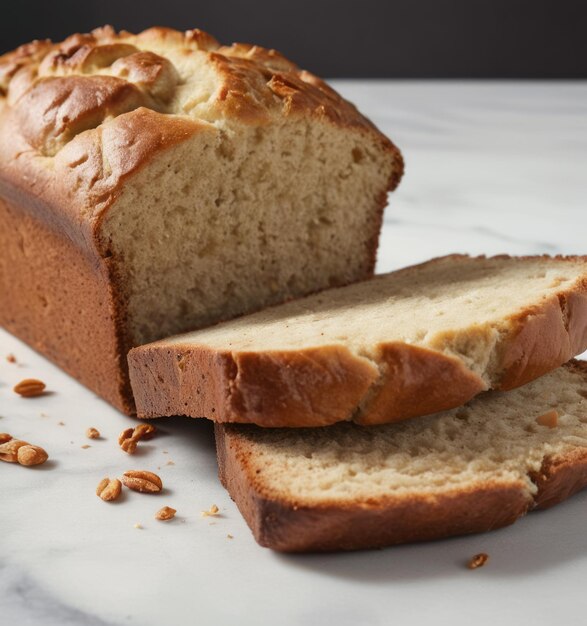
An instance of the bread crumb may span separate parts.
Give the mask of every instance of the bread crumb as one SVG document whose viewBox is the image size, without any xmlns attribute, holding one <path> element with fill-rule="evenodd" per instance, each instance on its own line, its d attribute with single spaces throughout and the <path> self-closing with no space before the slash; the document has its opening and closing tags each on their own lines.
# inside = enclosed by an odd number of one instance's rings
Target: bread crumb
<svg viewBox="0 0 587 626">
<path fill-rule="evenodd" d="M 13 363 L 13 364 L 17 362 L 17 360 L 14 354 L 11 353 L 7 355 L 6 359 L 9 363 Z"/>
<path fill-rule="evenodd" d="M 229 534 L 227 534 L 227 539 L 233 540 L 232 539 L 234 538 L 233 535 Z"/>
<path fill-rule="evenodd" d="M 89 444 L 85 444 L 80 447 L 83 449 L 87 449 L 91 447 Z"/>
<path fill-rule="evenodd" d="M 553 409 L 537 417 L 536 421 L 538 424 L 552 429 L 558 426 L 558 421 L 559 413 L 554 409 Z"/>
<path fill-rule="evenodd" d="M 161 451 L 164 453 L 162 454 L 168 454 L 168 451 L 166 450 Z"/>
<path fill-rule="evenodd" d="M 212 504 L 210 508 L 206 511 L 202 511 L 202 517 L 217 516 L 219 515 L 219 509 L 216 504 Z"/>
<path fill-rule="evenodd" d="M 485 565 L 489 558 L 488 554 L 484 553 L 479 553 L 472 557 L 468 564 L 468 569 L 476 569 Z"/>
<path fill-rule="evenodd" d="M 171 466 L 171 465 L 175 465 L 175 463 L 171 460 L 169 460 L 166 464 L 166 465 Z"/>
<path fill-rule="evenodd" d="M 155 518 L 162 521 L 167 521 L 173 519 L 177 511 L 173 508 L 165 506 L 156 513 Z"/>
<path fill-rule="evenodd" d="M 62 421 L 60 421 L 59 420 L 58 425 L 63 426 L 66 424 Z"/>
<path fill-rule="evenodd" d="M 134 526 L 135 529 L 143 529 L 143 526 L 139 523 L 135 523 Z"/>
<path fill-rule="evenodd" d="M 93 427 L 89 427 L 86 431 L 86 436 L 91 439 L 97 439 L 100 437 L 100 433 L 97 429 Z"/>
<path fill-rule="evenodd" d="M 40 416 L 44 418 L 49 417 L 47 416 L 49 415 L 44 412 L 40 412 Z"/>
</svg>

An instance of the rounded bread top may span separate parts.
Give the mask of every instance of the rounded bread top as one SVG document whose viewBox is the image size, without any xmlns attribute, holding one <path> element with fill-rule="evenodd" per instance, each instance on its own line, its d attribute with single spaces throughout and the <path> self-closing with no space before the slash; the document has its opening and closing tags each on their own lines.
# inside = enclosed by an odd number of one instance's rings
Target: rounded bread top
<svg viewBox="0 0 587 626">
<path fill-rule="evenodd" d="M 6 108 L 15 112 L 12 121 L 28 146 L 41 156 L 52 157 L 78 135 L 126 113 L 145 108 L 163 115 L 195 122 L 207 122 L 221 127 L 236 123 L 264 125 L 295 114 L 315 116 L 342 127 L 353 127 L 375 133 L 383 143 L 392 145 L 358 110 L 316 76 L 298 67 L 278 52 L 253 45 L 238 43 L 223 47 L 213 36 L 197 29 L 185 32 L 159 27 L 148 29 L 136 35 L 107 26 L 85 34 L 74 34 L 60 43 L 34 41 L 0 57 L 0 117 Z"/>
</svg>

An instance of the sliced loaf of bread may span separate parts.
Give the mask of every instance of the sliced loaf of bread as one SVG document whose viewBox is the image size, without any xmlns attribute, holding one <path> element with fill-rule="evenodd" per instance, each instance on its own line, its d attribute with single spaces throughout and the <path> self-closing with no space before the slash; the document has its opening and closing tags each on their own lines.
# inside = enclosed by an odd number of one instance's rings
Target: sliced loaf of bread
<svg viewBox="0 0 587 626">
<path fill-rule="evenodd" d="M 249 425 L 216 425 L 220 477 L 261 545 L 282 551 L 319 551 L 368 548 L 486 531 L 510 524 L 531 509 L 555 505 L 587 485 L 587 364 L 572 362 L 527 385 L 508 392 L 490 392 L 457 409 L 411 421 L 368 428 L 349 423 L 314 429 L 264 429 Z"/>
<path fill-rule="evenodd" d="M 526 383 L 561 365 L 587 348 L 587 257 L 476 257 L 452 255 L 342 288 L 330 290 L 204 330 L 175 337 L 134 349 L 129 356 L 131 380 L 139 416 L 148 417 L 181 414 L 224 422 L 252 423 L 263 426 L 321 426 L 343 421 L 371 424 L 390 422 L 458 407 L 486 389 L 510 389 Z"/>
<path fill-rule="evenodd" d="M 319 78 L 272 50 L 249 44 L 223 45 L 199 29 L 184 32 L 158 27 L 135 34 L 106 27 L 83 34 L 73 34 L 62 42 L 36 41 L 0 56 L 0 324 L 126 413 L 134 411 L 125 357 L 131 347 L 235 317 L 326 288 L 364 279 L 372 274 L 387 192 L 398 185 L 404 165 L 398 149 L 349 103 Z"/>
</svg>

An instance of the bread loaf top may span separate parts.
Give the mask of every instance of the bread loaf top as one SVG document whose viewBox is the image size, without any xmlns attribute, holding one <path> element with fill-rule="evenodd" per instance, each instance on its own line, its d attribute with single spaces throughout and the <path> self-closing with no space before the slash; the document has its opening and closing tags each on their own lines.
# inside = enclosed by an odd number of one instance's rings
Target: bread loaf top
<svg viewBox="0 0 587 626">
<path fill-rule="evenodd" d="M 283 124 L 291 117 L 306 116 L 338 127 L 370 134 L 396 163 L 389 188 L 395 188 L 401 175 L 401 158 L 395 146 L 349 103 L 316 76 L 299 68 L 276 51 L 246 44 L 221 45 L 211 36 L 197 29 L 183 33 L 158 26 L 136 35 L 106 26 L 86 34 L 75 34 L 58 44 L 47 40 L 32 42 L 0 57 L 0 194 L 22 200 L 23 192 L 59 209 L 52 218 L 74 238 L 81 219 L 95 229 L 104 213 L 120 193 L 123 180 L 151 160 L 156 153 L 201 132 L 229 132 L 235 126 Z"/>
</svg>

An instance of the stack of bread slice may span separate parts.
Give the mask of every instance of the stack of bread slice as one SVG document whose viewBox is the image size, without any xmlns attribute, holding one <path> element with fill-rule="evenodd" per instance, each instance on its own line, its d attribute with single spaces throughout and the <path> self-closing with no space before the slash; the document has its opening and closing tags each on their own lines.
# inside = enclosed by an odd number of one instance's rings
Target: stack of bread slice
<svg viewBox="0 0 587 626">
<path fill-rule="evenodd" d="M 332 289 L 216 326 L 136 348 L 129 355 L 130 373 L 139 417 L 181 414 L 214 419 L 221 479 L 261 544 L 282 551 L 356 549 L 484 531 L 510 524 L 531 509 L 554 505 L 587 485 L 587 367 L 572 358 L 587 349 L 587 257 L 472 257 L 453 255 L 344 287 Z"/>
</svg>

